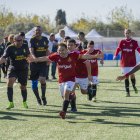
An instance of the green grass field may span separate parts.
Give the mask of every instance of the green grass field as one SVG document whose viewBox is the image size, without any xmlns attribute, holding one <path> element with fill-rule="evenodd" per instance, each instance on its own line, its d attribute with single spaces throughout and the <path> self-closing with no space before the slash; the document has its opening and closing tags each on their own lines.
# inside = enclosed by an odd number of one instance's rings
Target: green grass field
<svg viewBox="0 0 140 140">
<path fill-rule="evenodd" d="M 78 112 L 74 113 L 68 112 L 65 120 L 59 119 L 58 113 L 61 109 L 62 104 L 62 100 L 59 94 L 58 85 L 57 81 L 51 81 L 47 82 L 47 95 L 48 105 L 44 107 L 45 106 L 38 106 L 34 95 L 31 89 L 31 84 L 29 80 L 28 85 L 28 101 L 29 109 L 25 110 L 22 106 L 22 100 L 18 83 L 14 87 L 14 98 L 15 108 L 9 111 L 5 109 L 8 104 L 6 92 L 6 83 L 0 83 L 0 140 L 140 140 L 140 134 L 139 132 L 140 128 L 140 72 L 136 72 L 137 80 L 137 86 L 139 90 L 139 94 L 135 94 L 130 83 L 131 97 L 125 97 L 124 82 L 116 82 L 115 79 L 117 75 L 120 75 L 120 69 L 117 67 L 100 67 L 100 83 L 98 87 L 97 98 L 97 102 L 91 102 L 87 100 L 87 96 L 82 95 L 78 90 L 76 90 L 77 96 L 77 104 Z"/>
</svg>

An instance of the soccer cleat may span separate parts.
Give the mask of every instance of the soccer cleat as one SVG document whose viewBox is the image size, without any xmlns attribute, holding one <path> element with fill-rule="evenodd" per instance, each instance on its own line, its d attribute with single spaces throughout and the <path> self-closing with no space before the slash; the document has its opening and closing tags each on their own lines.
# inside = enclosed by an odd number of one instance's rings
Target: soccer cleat
<svg viewBox="0 0 140 140">
<path fill-rule="evenodd" d="M 5 109 L 9 109 L 14 108 L 14 103 L 12 102 L 10 102 L 9 106 Z"/>
<path fill-rule="evenodd" d="M 26 101 L 24 102 L 23 103 L 23 107 L 26 109 L 28 109 L 28 106 Z"/>
<path fill-rule="evenodd" d="M 130 97 L 130 93 L 126 93 L 126 97 Z"/>
<path fill-rule="evenodd" d="M 97 101 L 95 96 L 94 98 L 93 96 L 92 101 L 95 102 Z"/>
<path fill-rule="evenodd" d="M 77 112 L 77 108 L 75 107 L 76 108 L 71 108 L 71 112 Z"/>
<path fill-rule="evenodd" d="M 59 115 L 62 119 L 65 119 L 66 115 L 66 112 L 62 111 L 61 112 L 60 110 Z"/>
<path fill-rule="evenodd" d="M 53 80 L 58 79 L 54 76 L 52 76 L 52 78 Z"/>
<path fill-rule="evenodd" d="M 138 91 L 136 87 L 134 87 L 134 90 L 137 95 L 138 93 Z"/>
<path fill-rule="evenodd" d="M 37 99 L 37 101 L 38 105 L 42 105 L 42 103 L 41 99 Z"/>
<path fill-rule="evenodd" d="M 46 97 L 42 97 L 42 101 L 44 106 L 48 105 L 47 104 L 47 102 Z"/>
</svg>

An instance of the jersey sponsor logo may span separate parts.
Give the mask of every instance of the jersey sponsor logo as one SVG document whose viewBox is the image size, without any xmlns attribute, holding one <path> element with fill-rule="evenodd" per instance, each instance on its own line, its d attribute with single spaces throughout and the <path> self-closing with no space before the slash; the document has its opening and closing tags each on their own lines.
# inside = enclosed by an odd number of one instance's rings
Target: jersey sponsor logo
<svg viewBox="0 0 140 140">
<path fill-rule="evenodd" d="M 132 52 L 132 49 L 123 49 L 123 51 L 128 52 Z"/>
<path fill-rule="evenodd" d="M 41 52 L 46 51 L 46 48 L 42 47 L 38 47 L 36 50 L 36 51 Z"/>
<path fill-rule="evenodd" d="M 58 68 L 63 69 L 69 69 L 73 67 L 70 65 L 59 65 Z"/>
<path fill-rule="evenodd" d="M 23 55 L 18 55 L 20 56 L 16 56 L 15 60 L 25 60 L 27 58 Z"/>
<path fill-rule="evenodd" d="M 96 60 L 89 60 L 90 63 L 94 63 L 98 60 L 94 59 Z"/>
</svg>

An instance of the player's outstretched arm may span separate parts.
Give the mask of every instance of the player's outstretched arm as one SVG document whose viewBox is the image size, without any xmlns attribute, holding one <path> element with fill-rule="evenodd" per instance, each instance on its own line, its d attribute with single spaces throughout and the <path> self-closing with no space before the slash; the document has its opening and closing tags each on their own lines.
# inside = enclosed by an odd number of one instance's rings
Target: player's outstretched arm
<svg viewBox="0 0 140 140">
<path fill-rule="evenodd" d="M 126 74 L 122 76 L 119 76 L 115 79 L 118 81 L 124 80 L 125 78 L 134 73 L 138 71 L 139 69 L 140 71 L 140 64 L 139 64 L 135 66 L 131 71 Z"/>
<path fill-rule="evenodd" d="M 46 56 L 35 58 L 31 56 L 27 58 L 28 62 L 31 62 L 29 63 L 34 62 L 42 62 L 49 61 L 48 57 Z"/>
<path fill-rule="evenodd" d="M 89 59 L 102 58 L 102 54 L 98 53 L 94 55 L 87 54 L 81 55 L 80 54 L 80 58 L 83 59 Z"/>
</svg>

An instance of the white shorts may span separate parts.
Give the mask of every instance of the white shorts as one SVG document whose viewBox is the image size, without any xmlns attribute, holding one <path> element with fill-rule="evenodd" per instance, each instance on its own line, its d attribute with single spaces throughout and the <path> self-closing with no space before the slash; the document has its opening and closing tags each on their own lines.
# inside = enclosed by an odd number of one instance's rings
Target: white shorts
<svg viewBox="0 0 140 140">
<path fill-rule="evenodd" d="M 61 83 L 59 84 L 59 88 L 61 96 L 64 96 L 65 91 L 69 90 L 67 91 L 73 91 L 75 84 L 75 82 L 71 81 L 66 81 L 68 82 Z"/>
<path fill-rule="evenodd" d="M 121 68 L 122 74 L 125 74 L 131 71 L 134 67 L 123 67 Z"/>
<path fill-rule="evenodd" d="M 76 84 L 78 84 L 80 87 L 80 89 L 86 90 L 88 86 L 89 81 L 88 78 L 75 78 Z"/>
<path fill-rule="evenodd" d="M 99 84 L 99 80 L 97 76 L 93 76 L 93 78 L 92 83 L 96 85 Z"/>
</svg>

